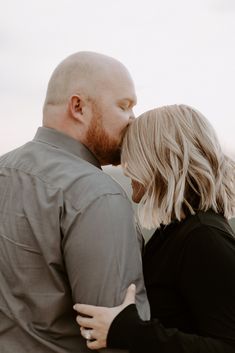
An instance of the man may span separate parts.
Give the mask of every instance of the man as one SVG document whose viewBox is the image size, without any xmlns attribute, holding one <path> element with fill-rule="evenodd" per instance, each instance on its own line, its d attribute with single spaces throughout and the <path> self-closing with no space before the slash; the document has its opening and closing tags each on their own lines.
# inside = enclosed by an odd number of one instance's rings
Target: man
<svg viewBox="0 0 235 353">
<path fill-rule="evenodd" d="M 121 63 L 109 57 L 99 54 L 87 52 L 81 52 L 69 56 L 55 70 L 49 82 L 43 112 L 43 127 L 39 128 L 32 141 L 0 158 L 0 323 L 0 341 L 1 353 L 82 353 L 88 352 L 85 341 L 80 335 L 72 307 L 77 302 L 111 306 L 120 304 L 123 299 L 128 285 L 133 282 L 137 285 L 137 304 L 142 317 L 147 319 L 149 310 L 143 281 L 140 248 L 138 242 L 131 206 L 122 188 L 101 170 L 101 165 L 118 164 L 120 157 L 120 147 L 123 135 L 133 116 L 132 109 L 136 101 L 136 97 L 133 83 L 127 70 Z"/>
</svg>

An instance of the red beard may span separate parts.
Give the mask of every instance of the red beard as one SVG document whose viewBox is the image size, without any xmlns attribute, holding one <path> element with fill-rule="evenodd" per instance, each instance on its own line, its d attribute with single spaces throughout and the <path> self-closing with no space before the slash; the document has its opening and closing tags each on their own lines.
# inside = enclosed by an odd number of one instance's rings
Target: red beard
<svg viewBox="0 0 235 353">
<path fill-rule="evenodd" d="M 105 130 L 102 123 L 102 115 L 98 111 L 97 107 L 93 107 L 93 117 L 87 132 L 86 141 L 86 145 L 89 149 L 96 157 L 99 161 L 101 165 L 106 165 L 110 164 L 115 165 L 119 165 L 120 163 L 121 147 L 121 143 L 117 139 L 111 138 Z"/>
</svg>

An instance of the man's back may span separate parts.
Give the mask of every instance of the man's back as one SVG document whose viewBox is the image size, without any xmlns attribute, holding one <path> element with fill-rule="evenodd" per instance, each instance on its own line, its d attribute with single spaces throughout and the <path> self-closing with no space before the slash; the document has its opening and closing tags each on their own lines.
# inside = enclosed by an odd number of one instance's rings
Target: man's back
<svg viewBox="0 0 235 353">
<path fill-rule="evenodd" d="M 116 214 L 119 224 L 125 213 L 127 218 L 131 217 L 129 202 L 121 188 L 100 170 L 98 163 L 86 148 L 72 139 L 51 129 L 41 128 L 32 142 L 0 158 L 0 284 L 0 341 L 1 353 L 10 353 L 41 352 L 46 353 L 89 352 L 79 333 L 72 307 L 74 302 L 87 302 L 102 305 L 114 305 L 119 303 L 129 282 L 140 279 L 140 303 L 142 302 L 142 313 L 146 317 L 148 309 L 144 290 L 142 285 L 141 262 L 135 264 L 136 268 L 126 274 L 128 256 L 125 252 L 131 249 L 129 256 L 130 265 L 139 258 L 137 241 L 133 235 L 133 224 L 124 221 L 126 233 L 130 232 L 130 237 L 119 237 L 117 227 L 112 217 L 112 209 Z M 123 211 L 116 208 L 118 198 L 123 207 Z M 108 215 L 106 219 L 98 216 L 103 213 Z M 119 233 L 123 233 L 122 224 Z M 115 254 L 117 247 L 121 248 Z M 109 234 L 112 227 L 113 234 Z"/>
</svg>

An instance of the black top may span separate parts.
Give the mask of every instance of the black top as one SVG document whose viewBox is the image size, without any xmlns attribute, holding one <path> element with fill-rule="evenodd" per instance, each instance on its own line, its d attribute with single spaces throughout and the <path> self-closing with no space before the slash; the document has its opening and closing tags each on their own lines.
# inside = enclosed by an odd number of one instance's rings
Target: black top
<svg viewBox="0 0 235 353">
<path fill-rule="evenodd" d="M 135 305 L 130 305 L 116 317 L 111 326 L 108 336 L 108 346 L 115 348 L 128 348 L 133 353 L 149 353 L 153 352 L 168 353 L 235 353 L 235 236 L 226 219 L 212 211 L 200 212 L 196 215 L 187 217 L 184 221 L 172 223 L 168 226 L 162 227 L 156 231 L 146 246 L 144 256 L 144 272 L 147 292 L 150 302 L 152 321 L 144 322 L 139 317 Z"/>
</svg>

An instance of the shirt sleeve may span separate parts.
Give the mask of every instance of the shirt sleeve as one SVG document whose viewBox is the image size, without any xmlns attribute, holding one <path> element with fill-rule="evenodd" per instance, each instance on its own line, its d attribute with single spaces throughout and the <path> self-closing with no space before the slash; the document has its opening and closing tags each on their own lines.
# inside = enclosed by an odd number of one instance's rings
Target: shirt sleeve
<svg viewBox="0 0 235 353">
<path fill-rule="evenodd" d="M 120 305 L 124 298 L 127 288 L 131 283 L 135 283 L 137 287 L 137 304 L 139 312 L 143 319 L 149 318 L 149 305 L 147 299 L 143 278 L 141 252 L 139 241 L 137 234 L 131 205 L 128 199 L 119 194 L 108 194 L 98 198 L 90 205 L 85 209 L 79 212 L 75 210 L 71 210 L 70 221 L 67 227 L 63 242 L 63 249 L 66 268 L 72 292 L 74 303 L 85 303 L 103 306 L 113 306 Z"/>
<path fill-rule="evenodd" d="M 189 240 L 184 250 L 184 254 L 181 262 L 180 281 L 180 290 L 188 309 L 195 320 L 195 334 L 190 334 L 182 332 L 176 328 L 168 329 L 162 326 L 158 319 L 144 322 L 138 316 L 137 310 L 133 305 L 125 309 L 113 322 L 110 329 L 108 339 L 108 343 L 110 347 L 128 347 L 131 353 L 138 353 L 143 352 L 144 347 L 147 348 L 148 353 L 155 352 L 168 353 L 231 353 L 235 352 L 235 284 L 234 276 L 235 270 L 235 239 L 223 232 L 219 234 L 215 229 L 208 227 L 202 227 L 192 232 L 189 236 Z"/>
<path fill-rule="evenodd" d="M 176 329 L 167 329 L 162 326 L 160 322 L 156 319 L 149 321 L 144 321 L 140 319 L 135 305 L 133 304 L 125 308 L 113 321 L 109 330 L 107 341 L 108 347 L 115 348 L 127 348 L 130 353 L 144 353 L 142 352 L 155 353 L 157 352 L 166 353 L 234 353 L 234 346 L 213 338 L 200 336 L 191 334 L 183 333 Z"/>
</svg>

